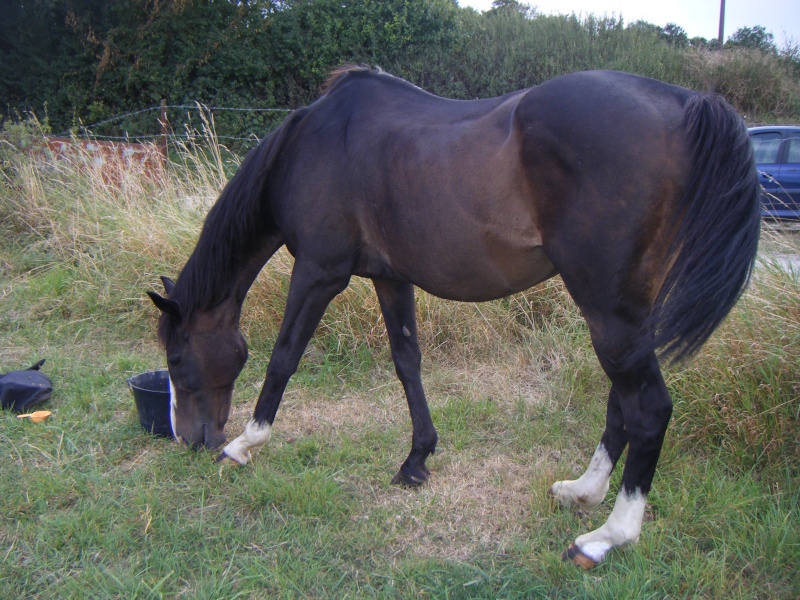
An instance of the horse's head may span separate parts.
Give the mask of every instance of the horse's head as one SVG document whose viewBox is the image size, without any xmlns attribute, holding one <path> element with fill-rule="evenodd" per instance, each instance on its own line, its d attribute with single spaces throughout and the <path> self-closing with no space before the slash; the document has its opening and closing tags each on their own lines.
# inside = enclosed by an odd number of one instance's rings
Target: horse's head
<svg viewBox="0 0 800 600">
<path fill-rule="evenodd" d="M 162 313 L 159 324 L 159 335 L 166 350 L 171 390 L 171 421 L 175 437 L 192 446 L 219 447 L 225 440 L 224 427 L 228 419 L 234 384 L 247 359 L 247 345 L 238 328 L 238 310 L 224 304 L 208 311 L 195 311 L 187 321 L 182 313 L 179 302 L 169 298 L 174 287 L 170 280 L 162 277 L 167 293 L 167 299 L 153 292 L 147 293 Z"/>
</svg>

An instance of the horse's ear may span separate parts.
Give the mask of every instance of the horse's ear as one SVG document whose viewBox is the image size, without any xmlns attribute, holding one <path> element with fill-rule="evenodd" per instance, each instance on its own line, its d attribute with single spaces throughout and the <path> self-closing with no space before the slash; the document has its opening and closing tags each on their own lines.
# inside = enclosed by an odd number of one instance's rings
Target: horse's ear
<svg viewBox="0 0 800 600">
<path fill-rule="evenodd" d="M 161 276 L 161 280 L 167 294 L 167 296 L 170 296 L 175 285 L 174 281 L 169 278 L 165 276 Z"/>
<path fill-rule="evenodd" d="M 156 293 L 151 291 L 146 291 L 147 295 L 151 298 L 156 307 L 164 313 L 171 316 L 177 320 L 181 319 L 180 309 L 178 303 L 163 297 Z"/>
</svg>

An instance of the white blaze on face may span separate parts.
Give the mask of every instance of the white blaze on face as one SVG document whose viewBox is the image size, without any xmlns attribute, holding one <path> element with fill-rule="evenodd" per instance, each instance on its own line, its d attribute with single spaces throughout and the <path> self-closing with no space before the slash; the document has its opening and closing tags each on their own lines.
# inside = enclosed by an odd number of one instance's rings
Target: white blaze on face
<svg viewBox="0 0 800 600">
<path fill-rule="evenodd" d="M 555 482 L 551 488 L 551 492 L 563 504 L 575 503 L 588 507 L 598 506 L 603 500 L 609 489 L 609 480 L 613 468 L 613 464 L 602 442 L 597 448 L 586 471 L 579 479 Z"/>
<path fill-rule="evenodd" d="M 646 505 L 646 498 L 638 489 L 629 494 L 623 490 L 618 496 L 613 510 L 605 524 L 596 530 L 580 536 L 575 540 L 575 544 L 581 552 L 597 563 L 601 562 L 607 552 L 614 547 L 629 543 L 635 543 L 639 538 Z"/>
<path fill-rule="evenodd" d="M 173 434 L 176 439 L 178 439 L 176 427 L 176 420 L 177 398 L 176 392 L 170 377 L 169 379 L 170 403 L 170 420 Z"/>
<path fill-rule="evenodd" d="M 243 433 L 231 442 L 224 448 L 223 453 L 230 458 L 243 465 L 248 463 L 251 458 L 251 450 L 256 450 L 268 442 L 271 435 L 271 427 L 268 423 L 260 424 L 251 419 L 246 425 Z"/>
</svg>

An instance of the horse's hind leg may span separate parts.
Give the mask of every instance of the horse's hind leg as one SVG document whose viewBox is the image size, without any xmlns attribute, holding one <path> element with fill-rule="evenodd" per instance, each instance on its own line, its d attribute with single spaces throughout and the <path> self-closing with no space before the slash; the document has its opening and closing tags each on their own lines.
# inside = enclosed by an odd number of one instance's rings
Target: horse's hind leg
<svg viewBox="0 0 800 600">
<path fill-rule="evenodd" d="M 227 445 L 217 461 L 228 458 L 245 465 L 250 459 L 250 451 L 264 445 L 269 439 L 272 425 L 288 381 L 295 372 L 304 351 L 331 300 L 348 286 L 350 274 L 344 270 L 338 274 L 329 268 L 325 269 L 315 264 L 298 258 L 293 269 L 284 317 L 267 369 L 267 374 L 254 411 L 253 418 L 246 424 L 244 433 Z"/>
<path fill-rule="evenodd" d="M 602 365 L 612 382 L 612 389 L 609 400 L 609 419 L 605 433 L 594 459 L 606 467 L 596 479 L 606 486 L 605 471 L 609 473 L 620 453 L 626 437 L 629 446 L 622 479 L 622 485 L 612 512 L 604 526 L 578 537 L 565 554 L 565 558 L 569 558 L 586 569 L 598 564 L 613 547 L 638 541 L 644 514 L 646 502 L 672 411 L 672 403 L 661 374 L 656 357 L 652 353 L 631 364 L 625 364 L 623 355 L 617 354 L 618 345 L 614 351 L 606 352 L 607 346 L 593 334 L 596 349 Z M 557 483 L 552 491 L 563 499 L 567 494 L 560 494 Z M 603 486 L 595 483 L 595 490 Z M 620 427 L 620 415 L 624 431 Z"/>
<path fill-rule="evenodd" d="M 575 480 L 557 481 L 551 488 L 551 492 L 563 505 L 576 504 L 589 508 L 599 505 L 604 499 L 608 491 L 611 474 L 627 443 L 628 438 L 620 405 L 619 393 L 612 384 L 607 407 L 606 428 L 587 469 L 579 479 Z"/>
<path fill-rule="evenodd" d="M 414 299 L 414 290 L 412 284 L 384 281 L 373 281 L 377 293 L 389 336 L 392 355 L 397 375 L 404 388 L 407 399 L 413 427 L 411 452 L 391 482 L 396 484 L 419 485 L 429 477 L 429 471 L 425 464 L 426 459 L 435 449 L 437 441 L 437 434 L 430 415 L 423 389 L 420 372 L 421 354 L 418 343 Z"/>
</svg>

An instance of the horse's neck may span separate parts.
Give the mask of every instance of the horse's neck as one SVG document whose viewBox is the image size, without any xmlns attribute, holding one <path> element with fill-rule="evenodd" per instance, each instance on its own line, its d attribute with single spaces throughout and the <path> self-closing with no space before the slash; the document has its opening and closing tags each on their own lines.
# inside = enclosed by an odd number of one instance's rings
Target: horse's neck
<svg viewBox="0 0 800 600">
<path fill-rule="evenodd" d="M 226 188 L 218 201 L 208 214 L 198 242 L 177 283 L 181 302 L 186 304 L 188 310 L 206 310 L 232 297 L 240 305 L 258 273 L 268 258 L 261 250 L 264 234 L 254 230 L 253 224 L 259 221 L 256 215 L 243 214 L 232 202 L 231 188 Z M 257 239 L 257 243 L 247 241 Z"/>
<path fill-rule="evenodd" d="M 284 244 L 283 233 L 276 228 L 265 231 L 260 231 L 252 235 L 257 235 L 258 243 L 249 245 L 246 253 L 237 256 L 237 260 L 233 261 L 234 267 L 229 274 L 230 294 L 240 308 L 248 292 L 264 266 L 269 260 Z"/>
<path fill-rule="evenodd" d="M 240 308 L 248 292 L 261 270 L 269 259 L 277 249 L 270 244 L 263 244 L 261 247 L 244 261 L 236 274 L 234 288 L 235 300 Z"/>
</svg>

